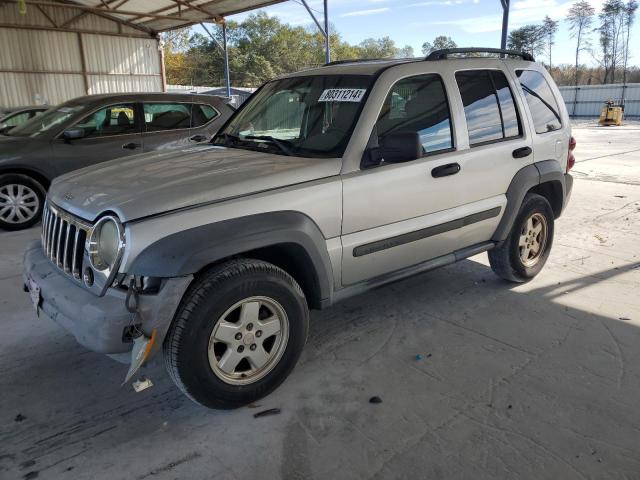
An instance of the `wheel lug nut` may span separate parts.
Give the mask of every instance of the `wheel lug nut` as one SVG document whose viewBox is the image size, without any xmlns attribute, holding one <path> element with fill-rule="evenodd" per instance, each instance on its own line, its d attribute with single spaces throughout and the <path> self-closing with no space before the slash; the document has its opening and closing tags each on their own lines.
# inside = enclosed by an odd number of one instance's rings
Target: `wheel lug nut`
<svg viewBox="0 0 640 480">
<path fill-rule="evenodd" d="M 247 330 L 250 331 L 253 329 L 253 324 L 251 323 L 249 323 L 246 327 Z"/>
<path fill-rule="evenodd" d="M 260 337 L 262 336 L 262 332 L 261 330 L 257 330 L 255 334 L 256 337 Z"/>
<path fill-rule="evenodd" d="M 251 344 L 250 349 L 251 351 L 255 351 L 257 347 L 257 345 L 255 344 Z"/>
<path fill-rule="evenodd" d="M 236 341 L 237 340 L 241 340 L 242 336 L 242 334 L 241 333 L 237 333 L 235 336 Z"/>
<path fill-rule="evenodd" d="M 237 353 L 242 353 L 244 350 L 244 346 L 240 345 L 237 350 L 239 352 Z"/>
</svg>

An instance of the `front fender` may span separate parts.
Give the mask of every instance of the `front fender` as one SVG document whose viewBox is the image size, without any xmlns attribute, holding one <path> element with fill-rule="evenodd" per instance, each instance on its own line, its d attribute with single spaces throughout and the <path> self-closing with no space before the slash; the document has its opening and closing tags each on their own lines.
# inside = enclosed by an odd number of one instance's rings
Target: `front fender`
<svg viewBox="0 0 640 480">
<path fill-rule="evenodd" d="M 195 274 L 207 266 L 220 260 L 270 246 L 293 244 L 302 248 L 312 263 L 321 300 L 330 299 L 332 290 L 331 286 L 332 270 L 325 239 L 317 225 L 308 217 L 302 213 L 291 211 L 283 211 L 257 214 L 203 225 L 172 234 L 153 243 L 139 253 L 126 273 L 136 275 L 156 277 L 176 277 Z"/>
</svg>

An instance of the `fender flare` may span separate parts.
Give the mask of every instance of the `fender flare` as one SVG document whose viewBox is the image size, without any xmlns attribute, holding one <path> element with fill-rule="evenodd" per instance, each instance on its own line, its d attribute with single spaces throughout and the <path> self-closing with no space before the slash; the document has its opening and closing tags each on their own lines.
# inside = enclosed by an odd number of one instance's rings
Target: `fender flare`
<svg viewBox="0 0 640 480">
<path fill-rule="evenodd" d="M 546 160 L 525 166 L 516 173 L 509 186 L 506 193 L 507 203 L 503 216 L 492 238 L 493 242 L 503 242 L 509 235 L 525 196 L 530 189 L 542 183 L 552 182 L 555 185 L 559 184 L 562 191 L 562 200 L 564 205 L 566 197 L 565 175 L 559 162 L 554 160 Z"/>
<path fill-rule="evenodd" d="M 257 249 L 274 246 L 293 245 L 302 248 L 313 266 L 315 279 L 314 284 L 319 290 L 319 301 L 324 302 L 331 298 L 333 273 L 325 239 L 317 225 L 307 216 L 299 212 L 291 211 L 281 211 L 257 214 L 203 225 L 172 234 L 149 245 L 134 259 L 127 273 L 137 275 L 166 278 L 193 275 L 212 263 Z"/>
</svg>

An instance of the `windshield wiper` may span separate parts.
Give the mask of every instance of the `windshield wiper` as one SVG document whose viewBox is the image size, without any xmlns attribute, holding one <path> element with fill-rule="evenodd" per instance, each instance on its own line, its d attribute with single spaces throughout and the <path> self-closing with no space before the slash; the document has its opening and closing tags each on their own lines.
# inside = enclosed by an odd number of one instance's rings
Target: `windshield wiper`
<svg viewBox="0 0 640 480">
<path fill-rule="evenodd" d="M 245 136 L 244 139 L 249 140 L 260 140 L 268 142 L 274 145 L 280 149 L 285 155 L 291 155 L 291 149 L 287 144 L 289 142 L 275 138 L 271 136 L 253 136 Z"/>
<path fill-rule="evenodd" d="M 225 139 L 224 140 L 224 145 L 230 140 L 235 143 L 236 143 L 242 140 L 237 136 L 231 134 L 225 133 L 221 133 L 214 136 L 214 137 L 210 143 L 214 144 L 214 145 L 219 143 L 215 140 L 219 138 Z"/>
</svg>

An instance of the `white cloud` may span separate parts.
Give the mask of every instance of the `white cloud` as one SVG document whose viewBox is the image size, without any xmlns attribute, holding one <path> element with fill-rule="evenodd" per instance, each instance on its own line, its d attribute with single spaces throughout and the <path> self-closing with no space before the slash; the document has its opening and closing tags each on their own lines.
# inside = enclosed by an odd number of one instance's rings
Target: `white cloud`
<svg viewBox="0 0 640 480">
<path fill-rule="evenodd" d="M 385 8 L 369 9 L 354 11 L 346 13 L 340 15 L 340 17 L 366 16 L 385 12 L 389 10 L 391 10 L 387 7 L 383 7 Z"/>
<path fill-rule="evenodd" d="M 556 0 L 519 0 L 512 5 L 509 18 L 509 29 L 518 28 L 527 24 L 541 22 L 546 14 L 556 20 L 564 20 L 569 9 L 574 1 L 568 1 L 560 3 Z M 500 31 L 502 27 L 502 17 L 501 10 L 498 3 L 495 15 L 487 15 L 478 17 L 464 18 L 460 18 L 449 20 L 426 22 L 415 22 L 410 25 L 416 27 L 428 25 L 449 25 L 457 27 L 467 33 L 484 33 Z M 599 11 L 604 0 L 592 0 L 590 3 Z"/>
</svg>

